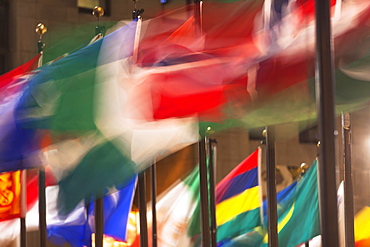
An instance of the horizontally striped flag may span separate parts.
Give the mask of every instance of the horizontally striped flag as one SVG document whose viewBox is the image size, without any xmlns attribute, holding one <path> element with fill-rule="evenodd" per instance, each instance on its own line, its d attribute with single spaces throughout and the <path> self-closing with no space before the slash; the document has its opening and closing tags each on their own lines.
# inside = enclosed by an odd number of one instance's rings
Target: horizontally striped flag
<svg viewBox="0 0 370 247">
<path fill-rule="evenodd" d="M 261 201 L 260 192 L 260 188 L 258 182 L 258 173 L 259 155 L 260 149 L 257 149 L 234 169 L 221 181 L 216 185 L 216 219 L 218 228 L 217 231 L 217 242 L 232 238 L 250 231 L 261 223 L 260 212 Z"/>
</svg>

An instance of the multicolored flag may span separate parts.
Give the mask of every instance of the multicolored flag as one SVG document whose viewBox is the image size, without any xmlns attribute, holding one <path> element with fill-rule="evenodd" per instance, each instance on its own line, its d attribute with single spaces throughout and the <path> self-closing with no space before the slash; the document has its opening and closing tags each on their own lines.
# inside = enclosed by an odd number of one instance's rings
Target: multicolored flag
<svg viewBox="0 0 370 247">
<path fill-rule="evenodd" d="M 320 225 L 319 212 L 318 195 L 317 172 L 317 159 L 297 183 L 294 193 L 290 196 L 286 205 L 286 208 L 278 218 L 278 231 L 279 245 L 283 246 L 292 247 L 296 246 L 309 240 L 320 234 Z M 266 235 L 263 240 L 263 245 L 267 245 L 268 241 L 268 235 Z"/>
<path fill-rule="evenodd" d="M 225 178 L 218 183 L 215 189 L 216 197 L 216 214 L 217 234 L 216 239 L 219 245 L 220 244 L 242 234 L 250 231 L 261 224 L 261 218 L 260 207 L 261 203 L 260 188 L 258 185 L 258 166 L 260 157 L 259 156 L 260 150 L 257 149 L 228 174 Z M 188 227 L 188 235 L 193 237 L 198 235 L 201 231 L 200 210 L 200 198 L 198 194 L 198 203 Z"/>
<path fill-rule="evenodd" d="M 218 183 L 216 187 L 216 219 L 218 228 L 217 229 L 217 242 L 232 238 L 250 231 L 261 224 L 260 209 L 261 203 L 260 189 L 258 181 L 258 166 L 260 159 L 259 154 L 261 149 L 257 149 L 228 174 L 225 178 Z"/>
<path fill-rule="evenodd" d="M 0 221 L 6 220 L 14 218 L 19 218 L 21 213 L 21 186 L 26 186 L 21 184 L 21 171 L 17 171 L 11 172 L 0 173 Z"/>
<path fill-rule="evenodd" d="M 169 191 L 159 196 L 159 199 L 156 205 L 157 215 L 157 240 L 158 246 L 167 247 L 187 247 L 192 246 L 192 241 L 191 237 L 188 233 L 189 222 L 194 213 L 194 211 L 199 203 L 199 168 L 197 165 L 190 174 L 183 180 L 173 185 Z M 151 219 L 149 210 L 148 215 L 148 219 Z M 151 224 L 150 220 L 148 224 Z M 150 246 L 152 246 L 150 241 Z"/>
<path fill-rule="evenodd" d="M 72 246 L 91 246 L 92 235 L 95 231 L 94 203 L 86 205 L 82 202 L 69 214 L 65 217 L 61 217 L 58 213 L 57 200 L 58 190 L 58 186 L 47 187 L 47 203 L 48 207 L 47 216 L 47 229 L 49 241 L 60 246 L 68 242 Z M 130 213 L 137 180 L 137 175 L 131 179 L 128 185 L 122 189 L 116 192 L 110 194 L 103 199 L 104 231 L 104 236 L 109 237 L 124 243 L 127 239 L 127 230 L 129 214 Z"/>
</svg>

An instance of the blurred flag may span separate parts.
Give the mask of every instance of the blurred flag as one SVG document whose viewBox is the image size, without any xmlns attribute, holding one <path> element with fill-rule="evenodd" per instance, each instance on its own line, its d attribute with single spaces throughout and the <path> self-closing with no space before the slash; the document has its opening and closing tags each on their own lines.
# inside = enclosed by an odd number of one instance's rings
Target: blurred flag
<svg viewBox="0 0 370 247">
<path fill-rule="evenodd" d="M 60 210 L 66 213 L 71 212 L 82 199 L 89 201 L 93 198 L 105 195 L 109 187 L 115 186 L 119 189 L 123 188 L 136 172 L 146 168 L 155 158 L 159 159 L 196 141 L 198 137 L 198 127 L 192 118 L 178 120 L 174 119 L 168 119 L 161 121 L 153 121 L 147 118 L 146 112 L 151 110 L 148 106 L 150 101 L 135 74 L 130 72 L 137 22 L 133 21 L 92 44 L 49 65 L 42 68 L 38 74 L 30 80 L 28 86 L 17 103 L 14 113 L 18 127 L 27 130 L 46 130 L 50 135 L 50 143 L 41 151 L 45 164 L 50 164 L 59 182 L 60 189 L 59 194 Z"/>
<path fill-rule="evenodd" d="M 39 60 L 41 56 L 41 53 L 37 54 L 37 55 L 27 62 L 8 72 L 0 76 L 0 92 L 1 92 L 7 87 L 11 85 L 16 86 L 15 84 L 17 83 L 19 79 L 27 73 L 37 68 L 39 63 Z M 4 98 L 2 97 L 0 97 L 0 98 Z"/>
<path fill-rule="evenodd" d="M 14 111 L 18 100 L 22 91 L 26 86 L 29 79 L 33 77 L 38 71 L 31 71 L 37 67 L 41 54 L 38 54 L 29 61 L 7 73 L 0 76 L 0 144 L 0 172 L 5 171 L 13 171 L 32 167 L 31 163 L 38 161 L 38 165 L 41 163 L 36 151 L 40 149 L 39 140 L 34 130 L 27 130 L 20 128 L 16 123 L 16 119 L 14 116 Z"/>
<path fill-rule="evenodd" d="M 355 215 L 354 223 L 355 235 L 355 246 L 358 247 L 365 247 L 370 245 L 370 206 L 365 206 L 362 210 Z"/>
<path fill-rule="evenodd" d="M 157 215 L 157 232 L 158 246 L 167 247 L 187 247 L 192 246 L 192 242 L 191 237 L 188 233 L 189 222 L 193 214 L 195 209 L 199 203 L 199 169 L 197 165 L 186 178 L 175 185 L 168 191 L 159 196 L 159 199 L 156 205 Z M 148 211 L 148 215 L 152 214 Z"/>
<path fill-rule="evenodd" d="M 58 186 L 57 186 L 47 188 L 47 228 L 49 241 L 60 246 L 68 242 L 72 246 L 90 246 L 95 227 L 94 208 L 95 202 L 85 206 L 84 202 L 82 202 L 69 214 L 65 217 L 58 216 L 57 204 Z M 118 241 L 123 242 L 127 241 L 127 230 L 129 214 L 131 209 L 134 194 L 137 180 L 137 176 L 134 176 L 126 187 L 116 192 L 110 194 L 104 197 L 104 206 L 103 210 L 104 220 L 104 233 L 105 237 L 110 237 Z"/>
</svg>

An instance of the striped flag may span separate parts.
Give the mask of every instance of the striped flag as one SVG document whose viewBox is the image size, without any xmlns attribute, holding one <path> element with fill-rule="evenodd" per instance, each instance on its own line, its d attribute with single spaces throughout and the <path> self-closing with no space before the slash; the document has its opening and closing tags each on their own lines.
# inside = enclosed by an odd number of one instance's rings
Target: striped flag
<svg viewBox="0 0 370 247">
<path fill-rule="evenodd" d="M 250 231 L 261 223 L 260 212 L 261 201 L 260 192 L 260 188 L 258 184 L 258 179 L 259 149 L 257 149 L 234 169 L 221 181 L 216 185 L 216 219 L 218 228 L 217 231 L 217 242 L 221 241 L 225 239 L 229 239 Z"/>
</svg>

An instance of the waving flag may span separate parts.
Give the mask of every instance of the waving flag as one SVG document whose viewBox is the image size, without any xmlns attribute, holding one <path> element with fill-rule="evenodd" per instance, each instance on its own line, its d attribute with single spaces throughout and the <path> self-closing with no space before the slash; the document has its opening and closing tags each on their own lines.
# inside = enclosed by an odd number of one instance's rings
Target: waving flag
<svg viewBox="0 0 370 247">
<path fill-rule="evenodd" d="M 199 169 L 197 165 L 188 176 L 181 181 L 174 184 L 169 191 L 162 194 L 156 205 L 157 215 L 157 234 L 158 246 L 169 247 L 185 247 L 192 246 L 192 241 L 191 236 L 188 235 L 188 225 L 190 220 L 199 201 Z M 149 215 L 152 212 L 148 212 Z"/>
<path fill-rule="evenodd" d="M 223 180 L 218 183 L 215 190 L 216 196 L 216 206 L 217 242 L 220 244 L 233 238 L 239 235 L 250 231 L 261 224 L 260 211 L 260 205 L 261 201 L 258 183 L 258 175 L 259 149 L 257 149 L 228 174 Z M 201 232 L 200 209 L 200 203 L 199 201 L 191 219 L 188 228 L 188 236 L 196 236 Z"/>
<path fill-rule="evenodd" d="M 221 181 L 216 185 L 216 219 L 218 228 L 217 231 L 217 242 L 221 241 L 227 238 L 229 239 L 250 231 L 261 223 L 260 212 L 261 201 L 260 188 L 258 185 L 258 179 L 259 149 L 258 149 L 242 162 L 230 173 Z"/>
<path fill-rule="evenodd" d="M 68 242 L 73 246 L 90 246 L 95 227 L 94 210 L 95 203 L 85 206 L 83 202 L 82 202 L 69 214 L 65 217 L 58 216 L 57 203 L 58 186 L 47 188 L 47 205 L 48 205 L 47 220 L 48 240 L 60 246 Z M 131 209 L 135 189 L 136 185 L 137 177 L 135 176 L 126 187 L 105 197 L 104 198 L 103 214 L 104 216 L 104 235 L 111 237 L 118 241 L 122 242 L 127 240 L 127 229 L 129 213 Z"/>
<path fill-rule="evenodd" d="M 295 246 L 305 242 L 320 234 L 319 206 L 318 201 L 317 167 L 317 159 L 297 183 L 294 193 L 290 196 L 284 212 L 278 217 L 278 231 L 279 245 L 284 246 Z M 268 243 L 268 236 L 266 235 L 263 241 L 265 245 Z"/>
<path fill-rule="evenodd" d="M 17 102 L 23 89 L 26 85 L 28 80 L 38 72 L 31 71 L 37 67 L 41 54 L 38 54 L 29 61 L 22 65 L 5 74 L 0 76 L 0 144 L 0 172 L 5 171 L 13 171 L 32 167 L 32 163 L 39 160 L 36 153 L 40 148 L 40 142 L 34 130 L 26 130 L 19 127 L 16 123 L 16 118 L 14 118 L 14 113 Z"/>
</svg>

